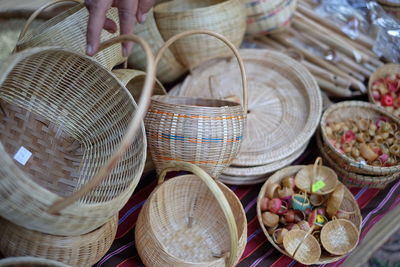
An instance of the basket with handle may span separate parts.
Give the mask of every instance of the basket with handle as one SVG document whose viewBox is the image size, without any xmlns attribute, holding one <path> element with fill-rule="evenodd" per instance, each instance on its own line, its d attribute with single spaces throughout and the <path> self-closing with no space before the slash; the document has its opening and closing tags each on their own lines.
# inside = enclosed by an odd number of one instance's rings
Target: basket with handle
<svg viewBox="0 0 400 267">
<path fill-rule="evenodd" d="M 139 255 L 146 266 L 186 266 L 234 266 L 240 258 L 246 245 L 247 237 L 247 225 L 245 213 L 239 199 L 230 189 L 221 183 L 212 179 L 203 169 L 190 163 L 182 162 L 170 162 L 159 176 L 159 185 L 152 193 L 144 205 L 139 215 L 135 231 L 135 239 Z M 174 177 L 164 183 L 165 174 L 170 171 L 183 171 L 181 170 L 192 172 L 193 174 Z"/>
<path fill-rule="evenodd" d="M 31 257 L 27 256 L 25 257 L 11 257 L 0 260 L 0 267 L 72 267 L 70 266 L 65 264 L 57 261 L 46 259 L 35 257 Z"/>
<path fill-rule="evenodd" d="M 53 0 L 42 6 L 31 15 L 20 34 L 19 39 L 16 45 L 16 51 L 20 51 L 28 48 L 50 46 L 58 46 L 66 48 L 81 54 L 86 54 L 86 28 L 89 15 L 88 11 L 81 0 Z M 64 1 L 73 1 L 79 4 L 47 21 L 35 29 L 28 30 L 32 22 L 43 10 L 56 4 Z M 93 59 L 105 67 L 110 70 L 116 65 L 123 62 L 124 58 L 122 54 L 121 45 L 115 43 L 115 45 L 96 54 Z M 119 35 L 118 31 L 113 34 L 103 29 L 100 36 L 100 41 L 105 41 L 110 39 Z M 118 24 L 119 22 L 118 12 L 116 8 L 110 8 L 107 13 L 107 17 L 111 19 Z"/>
<path fill-rule="evenodd" d="M 146 113 L 154 82 L 154 60 L 150 48 L 143 39 L 133 35 L 114 38 L 102 44 L 102 49 L 125 40 L 137 42 L 144 48 L 149 59 L 148 68 L 141 103 L 137 107 L 129 92 L 115 76 L 99 64 L 88 57 L 62 48 L 48 47 L 28 49 L 10 56 L 0 68 L 0 166 L 0 216 L 20 226 L 41 232 L 58 235 L 78 235 L 87 233 L 101 226 L 115 215 L 129 199 L 141 176 L 146 156 L 146 141 L 142 119 Z"/>
<path fill-rule="evenodd" d="M 283 179 L 295 175 L 306 166 L 302 165 L 293 166 L 287 167 L 277 172 L 270 177 L 264 184 L 261 189 L 257 199 L 257 216 L 261 227 L 269 242 L 278 250 L 282 253 L 292 258 L 294 258 L 282 248 L 275 243 L 272 237 L 268 232 L 268 229 L 264 226 L 262 218 L 261 203 L 266 194 L 267 187 L 271 184 L 275 183 L 279 184 Z M 344 197 L 342 203 L 341 201 L 340 210 L 349 211 L 349 219 L 357 228 L 359 232 L 361 228 L 362 219 L 359 207 L 354 197 L 349 190 L 344 186 Z M 325 264 L 333 262 L 340 260 L 343 256 L 338 256 L 322 253 L 317 262 L 312 263 L 315 264 Z"/>
<path fill-rule="evenodd" d="M 203 168 L 214 178 L 218 178 L 219 174 L 230 164 L 238 153 L 245 125 L 247 105 L 247 82 L 243 62 L 235 46 L 221 35 L 213 32 L 202 30 L 194 30 L 181 33 L 168 40 L 158 53 L 156 57 L 156 65 L 162 56 L 165 49 L 177 40 L 183 37 L 195 34 L 207 34 L 215 37 L 226 43 L 233 51 L 239 63 L 241 73 L 243 90 L 243 107 L 239 103 L 223 100 L 168 96 L 152 96 L 151 105 L 145 119 L 146 132 L 153 161 L 159 173 L 169 161 L 186 161 L 197 165 Z"/>
<path fill-rule="evenodd" d="M 26 256 L 30 256 L 44 258 L 61 262 L 72 266 L 91 267 L 102 258 L 109 249 L 115 237 L 118 225 L 118 215 L 114 215 L 112 219 L 97 229 L 84 235 L 74 236 L 63 236 L 51 235 L 27 229 L 9 222 L 4 219 L 0 219 L 1 228 L 0 229 L 0 250 L 3 255 L 7 257 Z"/>
<path fill-rule="evenodd" d="M 164 40 L 169 39 L 179 33 L 189 30 L 209 30 L 223 35 L 237 47 L 239 47 L 243 39 L 246 27 L 244 7 L 240 0 L 209 0 L 205 1 L 189 0 L 175 0 L 157 5 L 154 9 L 154 14 L 158 28 Z M 200 64 L 213 58 L 229 56 L 230 52 L 225 46 L 208 36 L 198 35 L 183 38 L 177 41 L 171 48 L 171 49 L 178 61 L 186 67 L 192 69 Z"/>
</svg>

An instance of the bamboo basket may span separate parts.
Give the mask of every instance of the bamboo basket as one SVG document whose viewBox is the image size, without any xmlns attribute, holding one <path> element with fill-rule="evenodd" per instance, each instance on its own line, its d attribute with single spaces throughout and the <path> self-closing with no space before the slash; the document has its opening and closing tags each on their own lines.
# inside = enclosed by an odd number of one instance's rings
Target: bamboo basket
<svg viewBox="0 0 400 267">
<path fill-rule="evenodd" d="M 0 68 L 0 167 L 0 216 L 20 226 L 45 233 L 65 236 L 85 234 L 101 226 L 115 215 L 129 199 L 141 176 L 146 156 L 146 141 L 142 119 L 148 107 L 154 80 L 154 60 L 148 45 L 139 37 L 129 35 L 112 39 L 102 45 L 101 50 L 118 42 L 127 40 L 137 42 L 145 49 L 149 62 L 141 103 L 137 106 L 128 91 L 110 72 L 90 58 L 64 49 L 51 47 L 30 49 L 14 54 L 7 59 Z"/>
<path fill-rule="evenodd" d="M 20 226 L 11 223 L 3 219 L 0 219 L 1 226 L 0 231 L 0 250 L 3 255 L 7 257 L 26 256 L 30 256 L 44 258 L 61 262 L 73 266 L 88 267 L 92 266 L 102 258 L 111 246 L 115 237 L 118 225 L 118 215 L 115 215 L 111 220 L 92 232 L 78 236 L 60 236 L 50 235 L 26 229 Z"/>
<path fill-rule="evenodd" d="M 157 78 L 163 83 L 169 83 L 173 82 L 182 76 L 187 70 L 182 64 L 178 62 L 171 50 L 165 49 L 165 55 L 160 60 L 159 65 L 157 69 Z M 153 9 L 147 13 L 147 18 L 145 24 L 137 24 L 135 27 L 135 34 L 141 37 L 147 41 L 151 47 L 153 54 L 156 54 L 161 47 L 165 44 L 165 42 L 158 29 L 154 16 Z M 130 68 L 144 70 L 146 67 L 146 59 L 144 54 L 140 47 L 134 46 L 131 54 L 128 59 L 128 64 Z"/>
<path fill-rule="evenodd" d="M 190 0 L 175 0 L 157 5 L 154 9 L 155 18 L 159 30 L 164 39 L 166 40 L 182 32 L 189 30 L 209 30 L 220 34 L 224 36 L 233 43 L 235 47 L 239 47 L 243 39 L 246 27 L 245 20 L 245 12 L 243 12 L 243 4 L 238 0 L 208 0 L 204 1 Z M 202 35 L 203 36 L 196 36 L 186 37 L 176 42 L 171 48 L 178 61 L 188 68 L 191 69 L 212 58 L 230 56 L 230 51 L 220 43 L 210 37 Z"/>
<path fill-rule="evenodd" d="M 265 13 L 260 14 L 247 17 L 247 22 L 246 35 L 261 35 L 273 33 L 281 30 L 285 28 L 290 26 L 291 19 L 296 9 L 297 0 L 286 0 L 279 5 L 275 8 L 271 10 L 266 10 Z"/>
<path fill-rule="evenodd" d="M 243 107 L 238 103 L 229 101 L 210 99 L 163 96 L 153 96 L 150 108 L 145 119 L 146 131 L 153 161 L 159 174 L 169 161 L 185 161 L 198 165 L 207 171 L 212 177 L 217 178 L 224 169 L 229 166 L 238 153 L 245 125 L 247 105 L 247 82 L 244 67 L 239 53 L 232 43 L 221 35 L 208 31 L 194 30 L 181 33 L 168 40 L 158 53 L 156 59 L 156 64 L 163 54 L 165 49 L 177 40 L 183 37 L 195 34 L 205 34 L 216 37 L 230 47 L 234 53 L 239 63 L 243 89 Z"/>
<path fill-rule="evenodd" d="M 378 0 L 378 2 L 386 12 L 394 16 L 398 19 L 400 19 L 400 3 L 395 1 L 385 0 Z"/>
<path fill-rule="evenodd" d="M 221 183 L 215 181 L 202 169 L 192 164 L 184 162 L 170 162 L 162 172 L 159 178 L 159 185 L 152 193 L 143 207 L 139 215 L 135 231 L 135 238 L 139 255 L 146 266 L 172 266 L 176 267 L 201 266 L 234 266 L 239 260 L 245 248 L 247 239 L 247 227 L 246 216 L 240 201 L 232 191 Z M 167 171 L 183 170 L 190 171 L 194 175 L 185 175 L 176 177 L 164 182 Z"/>
<path fill-rule="evenodd" d="M 368 93 L 369 101 L 372 103 L 377 104 L 376 100 L 374 99 L 372 91 L 373 83 L 377 80 L 391 74 L 396 74 L 400 75 L 400 64 L 385 64 L 378 68 L 372 75 L 369 79 L 368 88 Z"/>
<path fill-rule="evenodd" d="M 7 258 L 0 260 L 0 267 L 70 267 L 70 266 L 63 263 L 51 260 L 33 257 L 13 257 L 11 258 Z"/>
<path fill-rule="evenodd" d="M 400 164 L 394 166 L 386 167 L 374 166 L 366 164 L 367 165 L 360 164 L 353 159 L 344 154 L 341 153 L 329 142 L 326 131 L 326 127 L 329 122 L 333 122 L 360 117 L 368 119 L 375 119 L 381 116 L 383 116 L 387 118 L 398 125 L 398 130 L 400 127 L 400 120 L 384 109 L 370 103 L 358 101 L 345 101 L 333 105 L 328 108 L 323 115 L 320 123 L 321 133 L 323 142 L 337 157 L 341 159 L 337 164 L 344 163 L 340 165 L 349 171 L 362 174 L 375 175 L 381 176 L 400 172 Z"/>
<path fill-rule="evenodd" d="M 382 189 L 391 183 L 400 178 L 400 172 L 389 175 L 384 176 L 370 175 L 372 176 L 358 174 L 347 170 L 343 167 L 342 167 L 337 163 L 341 160 L 329 147 L 322 143 L 320 135 L 318 133 L 317 138 L 317 145 L 320 153 L 324 161 L 328 165 L 337 172 L 342 183 L 349 187 L 349 188 L 354 187 L 373 188 Z"/>
<path fill-rule="evenodd" d="M 80 54 L 86 54 L 86 31 L 89 14 L 84 4 L 79 4 L 47 21 L 38 27 L 28 31 L 30 25 L 35 18 L 39 15 L 41 11 L 53 5 L 61 2 L 70 1 L 80 3 L 83 1 L 77 0 L 53 0 L 44 5 L 31 15 L 20 34 L 16 47 L 16 51 L 20 51 L 29 48 L 51 46 L 58 46 L 72 50 Z M 109 70 L 125 60 L 122 54 L 121 45 L 116 44 L 110 48 L 96 54 L 93 59 Z M 116 8 L 112 8 L 107 11 L 107 17 L 119 24 L 118 12 Z M 100 38 L 101 42 L 108 40 L 119 35 L 119 32 L 112 34 L 103 29 Z"/>
<path fill-rule="evenodd" d="M 281 5 L 286 1 L 284 0 L 242 0 L 245 6 L 247 16 L 253 16 L 268 13 L 268 11 L 273 10 L 280 6 Z"/>
<path fill-rule="evenodd" d="M 277 172 L 266 181 L 262 187 L 258 196 L 257 203 L 257 216 L 262 229 L 268 240 L 273 246 L 283 254 L 288 256 L 292 258 L 287 252 L 276 244 L 273 240 L 272 236 L 268 232 L 262 221 L 261 202 L 265 195 L 268 184 L 273 183 L 280 183 L 283 178 L 294 175 L 302 169 L 305 165 L 298 165 L 285 168 Z M 345 192 L 343 200 L 341 204 L 340 209 L 348 211 L 354 211 L 354 213 L 350 214 L 349 220 L 356 226 L 359 232 L 361 228 L 362 219 L 361 215 L 360 210 L 356 201 L 351 193 L 348 189 L 344 187 Z M 334 256 L 323 252 L 320 257 L 318 261 L 313 264 L 326 264 L 334 262 L 342 259 L 346 255 L 340 256 Z"/>
</svg>

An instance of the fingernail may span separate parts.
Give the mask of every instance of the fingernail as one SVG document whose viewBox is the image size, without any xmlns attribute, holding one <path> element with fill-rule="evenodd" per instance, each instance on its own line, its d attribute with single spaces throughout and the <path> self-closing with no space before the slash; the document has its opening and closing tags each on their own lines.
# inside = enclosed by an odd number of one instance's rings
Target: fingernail
<svg viewBox="0 0 400 267">
<path fill-rule="evenodd" d="M 128 57 L 129 56 L 129 52 L 128 48 L 124 47 L 123 50 L 123 55 L 124 57 Z"/>
<path fill-rule="evenodd" d="M 147 14 L 143 14 L 142 16 L 141 14 L 140 21 L 141 24 L 145 22 L 147 17 Z"/>
<path fill-rule="evenodd" d="M 87 49 L 86 53 L 89 55 L 92 55 L 93 53 L 93 49 L 92 45 L 87 45 Z"/>
</svg>

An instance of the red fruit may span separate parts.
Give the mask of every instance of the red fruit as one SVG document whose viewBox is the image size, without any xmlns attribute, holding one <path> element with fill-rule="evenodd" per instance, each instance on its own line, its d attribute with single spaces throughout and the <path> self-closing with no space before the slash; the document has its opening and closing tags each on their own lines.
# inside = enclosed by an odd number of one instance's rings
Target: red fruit
<svg viewBox="0 0 400 267">
<path fill-rule="evenodd" d="M 382 96 L 381 100 L 381 104 L 384 106 L 393 106 L 393 99 L 390 95 L 386 94 L 387 95 Z"/>
</svg>

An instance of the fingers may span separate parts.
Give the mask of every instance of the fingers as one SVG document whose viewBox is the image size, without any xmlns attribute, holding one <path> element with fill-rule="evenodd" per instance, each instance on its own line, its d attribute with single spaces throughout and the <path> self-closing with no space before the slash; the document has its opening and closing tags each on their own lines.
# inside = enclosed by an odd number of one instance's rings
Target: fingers
<svg viewBox="0 0 400 267">
<path fill-rule="evenodd" d="M 113 0 L 85 0 L 85 3 L 88 9 L 89 13 L 89 17 L 87 31 L 87 54 L 90 56 L 94 55 L 97 51 L 99 47 L 100 39 L 100 35 L 102 30 L 105 25 L 106 17 L 106 12 L 111 6 Z M 109 27 L 109 21 L 107 27 Z"/>
<path fill-rule="evenodd" d="M 136 21 L 135 16 L 137 11 L 138 5 L 138 0 L 119 0 L 118 3 L 118 8 L 120 23 L 120 31 L 121 35 L 124 34 L 132 34 L 134 29 L 134 25 Z M 130 53 L 133 46 L 133 42 L 123 42 L 123 54 L 126 58 Z"/>
<path fill-rule="evenodd" d="M 153 0 L 139 0 L 138 8 L 136 16 L 138 22 L 140 23 L 144 23 L 146 19 L 146 13 L 151 9 L 154 4 L 155 1 Z"/>
<path fill-rule="evenodd" d="M 106 18 L 105 21 L 104 26 L 103 28 L 109 32 L 113 34 L 114 33 L 118 30 L 117 24 L 112 20 L 108 18 Z"/>
</svg>

